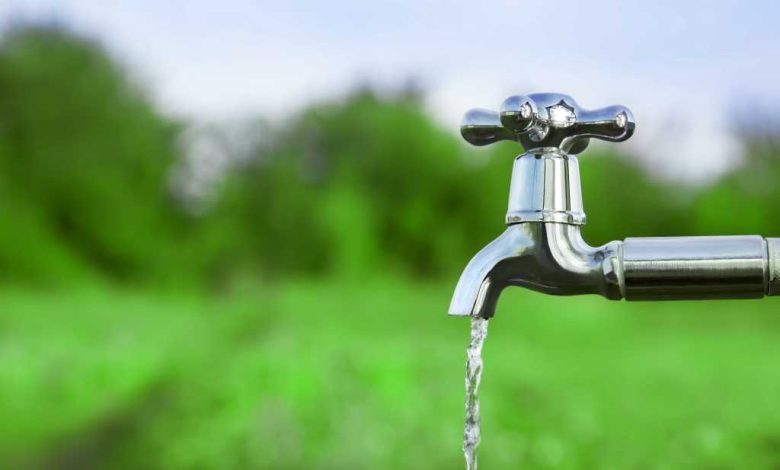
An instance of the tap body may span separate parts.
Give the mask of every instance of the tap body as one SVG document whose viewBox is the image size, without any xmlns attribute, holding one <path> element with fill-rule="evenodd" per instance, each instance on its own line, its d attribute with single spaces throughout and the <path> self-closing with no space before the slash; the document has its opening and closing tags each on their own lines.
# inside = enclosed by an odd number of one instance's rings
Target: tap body
<svg viewBox="0 0 780 470">
<path fill-rule="evenodd" d="M 633 238 L 611 242 L 599 247 L 591 247 L 582 238 L 580 228 L 586 222 L 582 204 L 577 157 L 552 149 L 540 149 L 518 156 L 514 165 L 506 231 L 477 254 L 466 267 L 459 280 L 449 310 L 450 315 L 493 317 L 500 293 L 506 286 L 518 286 L 553 295 L 597 294 L 612 300 L 652 300 L 754 298 L 780 294 L 780 238 L 763 238 L 759 236 L 728 236 Z"/>
</svg>

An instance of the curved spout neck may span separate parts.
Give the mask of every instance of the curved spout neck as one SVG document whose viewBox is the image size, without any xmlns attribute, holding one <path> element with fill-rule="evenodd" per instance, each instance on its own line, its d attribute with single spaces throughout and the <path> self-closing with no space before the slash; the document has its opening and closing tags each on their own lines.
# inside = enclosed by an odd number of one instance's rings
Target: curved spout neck
<svg viewBox="0 0 780 470">
<path fill-rule="evenodd" d="M 619 243 L 615 242 L 599 247 L 590 247 L 581 237 L 580 226 L 560 223 L 536 223 L 511 224 L 504 233 L 478 253 L 471 261 L 462 274 L 455 291 L 449 310 L 450 315 L 492 317 L 500 294 L 505 287 L 514 285 L 553 295 L 599 294 L 609 298 L 621 299 L 621 282 L 619 275 L 622 271 L 614 264 L 618 259 Z"/>
</svg>

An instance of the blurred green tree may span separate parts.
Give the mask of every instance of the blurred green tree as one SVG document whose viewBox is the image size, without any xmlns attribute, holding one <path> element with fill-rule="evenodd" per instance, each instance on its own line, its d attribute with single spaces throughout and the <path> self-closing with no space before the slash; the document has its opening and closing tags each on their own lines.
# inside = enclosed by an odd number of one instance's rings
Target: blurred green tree
<svg viewBox="0 0 780 470">
<path fill-rule="evenodd" d="M 471 254 L 499 232 L 505 208 L 511 162 L 505 158 L 475 157 L 474 153 L 432 122 L 416 96 L 404 92 L 394 96 L 381 96 L 368 90 L 359 90 L 343 101 L 312 106 L 288 122 L 275 138 L 276 144 L 258 154 L 231 176 L 227 194 L 218 210 L 240 211 L 238 218 L 246 222 L 248 260 L 279 272 L 326 271 L 347 275 L 355 275 L 401 269 L 423 275 L 434 275 L 463 264 L 463 257 Z"/>
<path fill-rule="evenodd" d="M 112 61 L 99 45 L 54 27 L 25 27 L 10 30 L 0 44 L 0 183 L 4 222 L 0 247 L 0 275 L 23 275 L 41 279 L 76 274 L 75 266 L 89 267 L 118 278 L 140 278 L 153 276 L 164 268 L 173 241 L 169 229 L 175 215 L 167 201 L 166 184 L 167 172 L 175 157 L 176 126 L 160 116 L 123 70 Z M 74 269 L 57 268 L 67 265 Z"/>
<path fill-rule="evenodd" d="M 774 236 L 780 233 L 780 207 L 777 203 L 780 198 L 780 134 L 777 128 L 770 128 L 755 132 L 741 132 L 742 141 L 745 147 L 744 158 L 741 165 L 701 191 L 696 198 L 693 211 L 694 231 L 700 234 L 762 234 L 766 236 Z"/>
<path fill-rule="evenodd" d="M 691 189 L 664 182 L 650 176 L 640 165 L 638 159 L 608 151 L 590 150 L 580 161 L 584 207 L 589 221 L 583 229 L 584 236 L 591 244 L 602 244 L 612 240 L 621 240 L 627 237 L 656 236 L 677 236 L 690 235 L 693 224 L 689 211 L 693 195 Z"/>
<path fill-rule="evenodd" d="M 188 160 L 178 149 L 182 126 L 159 114 L 141 88 L 96 43 L 57 27 L 28 25 L 11 29 L 0 41 L 0 209 L 4 228 L 0 232 L 0 278 L 53 282 L 99 276 L 125 281 L 222 285 L 234 278 L 321 274 L 356 277 L 395 271 L 429 277 L 457 275 L 466 260 L 502 231 L 512 160 L 520 148 L 507 143 L 480 149 L 471 148 L 431 120 L 418 91 L 412 87 L 394 94 L 358 89 L 341 100 L 312 104 L 276 127 L 250 126 L 249 134 L 261 136 L 241 143 L 243 155 L 227 154 L 222 183 L 215 186 L 215 201 L 204 211 L 193 213 L 169 184 L 177 167 Z M 776 139 L 746 136 L 749 152 L 744 165 L 713 185 L 697 192 L 649 177 L 634 161 L 594 146 L 581 161 L 585 209 L 591 221 L 583 231 L 592 244 L 633 236 L 654 236 L 706 233 L 778 233 L 777 177 L 780 173 Z"/>
</svg>

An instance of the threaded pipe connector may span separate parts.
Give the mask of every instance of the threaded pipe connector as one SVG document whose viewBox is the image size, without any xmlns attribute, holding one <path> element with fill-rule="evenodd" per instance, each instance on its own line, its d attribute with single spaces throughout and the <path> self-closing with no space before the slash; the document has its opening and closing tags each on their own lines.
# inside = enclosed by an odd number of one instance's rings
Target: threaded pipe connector
<svg viewBox="0 0 780 470">
<path fill-rule="evenodd" d="M 767 296 L 780 295 L 780 238 L 767 238 L 768 264 Z"/>
</svg>

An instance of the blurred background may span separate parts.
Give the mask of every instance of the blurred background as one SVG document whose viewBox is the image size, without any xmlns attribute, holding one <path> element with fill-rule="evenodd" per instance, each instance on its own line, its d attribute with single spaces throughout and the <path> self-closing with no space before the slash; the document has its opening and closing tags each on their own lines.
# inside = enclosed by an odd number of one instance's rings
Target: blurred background
<svg viewBox="0 0 780 470">
<path fill-rule="evenodd" d="M 774 24 L 780 10 L 775 2 L 652 3 L 524 1 L 271 2 L 6 0 L 0 4 L 0 468 L 322 468 L 461 468 L 463 377 L 469 322 L 446 315 L 452 289 L 470 257 L 502 232 L 514 144 L 472 149 L 458 138 L 459 118 L 468 107 L 496 108 L 508 94 L 553 91 L 571 94 L 586 108 L 625 103 L 639 122 L 633 141 L 620 145 L 594 145 L 580 158 L 587 219 L 584 234 L 591 245 L 635 235 L 780 234 L 780 37 Z M 482 393 L 483 440 L 480 461 L 485 468 L 777 468 L 780 463 L 780 305 L 774 298 L 761 301 L 624 304 L 593 297 L 553 298 L 512 288 L 503 295 L 487 341 Z"/>
</svg>

